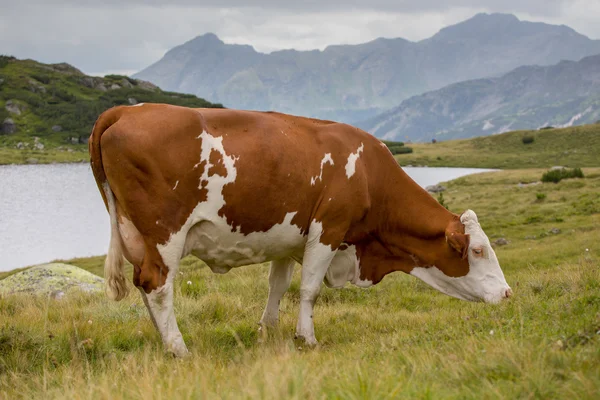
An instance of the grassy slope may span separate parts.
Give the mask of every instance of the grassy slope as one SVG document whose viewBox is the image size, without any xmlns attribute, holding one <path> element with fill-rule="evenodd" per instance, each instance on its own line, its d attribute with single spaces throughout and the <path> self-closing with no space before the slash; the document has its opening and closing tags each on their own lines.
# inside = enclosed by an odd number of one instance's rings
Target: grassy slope
<svg viewBox="0 0 600 400">
<path fill-rule="evenodd" d="M 267 297 L 269 268 L 261 265 L 237 269 L 223 276 L 213 274 L 197 260 L 185 259 L 176 283 L 176 306 L 180 327 L 193 355 L 189 360 L 175 360 L 163 354 L 159 338 L 137 293 L 120 303 L 111 303 L 102 296 L 80 297 L 59 301 L 12 296 L 0 299 L 0 398 L 148 398 L 151 392 L 154 398 L 443 398 L 594 398 L 600 390 L 600 173 L 600 168 L 584 169 L 587 178 L 519 188 L 516 183 L 540 180 L 542 170 L 507 171 L 465 177 L 449 183 L 444 198 L 456 213 L 468 207 L 475 209 L 490 238 L 506 237 L 511 243 L 496 250 L 515 296 L 499 306 L 463 302 L 438 293 L 416 279 L 399 273 L 387 277 L 379 286 L 366 290 L 351 287 L 343 290 L 324 289 L 315 311 L 315 322 L 322 347 L 315 351 L 296 350 L 292 338 L 298 311 L 299 275 L 297 270 L 290 291 L 282 301 L 282 326 L 259 345 L 256 325 Z M 71 262 L 101 275 L 102 257 Z M 536 193 L 546 193 L 546 199 L 538 202 Z M 554 227 L 561 229 L 559 234 L 547 234 Z"/>
<path fill-rule="evenodd" d="M 17 133 L 0 135 L 0 164 L 15 163 L 23 163 L 29 158 L 35 158 L 40 162 L 64 162 L 88 160 L 87 146 L 83 143 L 90 133 L 95 120 L 101 112 L 115 105 L 129 104 L 129 98 L 141 102 L 166 103 L 194 107 L 222 107 L 218 104 L 213 104 L 195 96 L 163 91 L 146 83 L 122 76 L 110 75 L 103 78 L 87 76 L 67 64 L 44 64 L 31 60 L 19 60 L 0 56 L 0 123 L 10 117 L 17 124 Z M 6 105 L 9 101 L 20 106 L 23 111 L 20 115 L 7 111 Z M 43 150 L 34 150 L 34 136 L 45 146 Z M 63 129 L 58 133 L 51 129 L 57 124 Z M 16 148 L 19 143 L 25 144 L 26 148 L 21 150 Z M 72 144 L 73 138 L 82 142 L 81 144 Z"/>
<path fill-rule="evenodd" d="M 532 131 L 518 131 L 497 135 L 435 143 L 419 144 L 411 144 L 414 153 L 395 156 L 401 165 L 425 165 L 433 167 L 441 166 L 448 167 L 474 167 L 507 169 L 530 168 L 547 168 L 557 165 L 573 167 L 590 167 L 599 165 L 600 155 L 600 124 L 594 124 L 567 128 Z M 522 141 L 524 134 L 535 137 L 534 143 L 525 145 Z"/>
</svg>

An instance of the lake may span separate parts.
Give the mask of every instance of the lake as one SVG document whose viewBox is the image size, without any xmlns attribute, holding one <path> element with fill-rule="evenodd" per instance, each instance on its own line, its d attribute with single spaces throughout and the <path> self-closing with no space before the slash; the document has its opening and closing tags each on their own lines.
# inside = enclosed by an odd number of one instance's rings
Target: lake
<svg viewBox="0 0 600 400">
<path fill-rule="evenodd" d="M 0 166 L 0 272 L 54 260 L 105 254 L 108 246 L 110 229 L 108 215 L 105 209 L 90 168 L 89 164 L 52 164 L 48 165 L 18 165 Z M 417 183 L 424 187 L 470 174 L 490 170 L 465 168 L 431 168 L 409 167 L 404 169 Z"/>
</svg>

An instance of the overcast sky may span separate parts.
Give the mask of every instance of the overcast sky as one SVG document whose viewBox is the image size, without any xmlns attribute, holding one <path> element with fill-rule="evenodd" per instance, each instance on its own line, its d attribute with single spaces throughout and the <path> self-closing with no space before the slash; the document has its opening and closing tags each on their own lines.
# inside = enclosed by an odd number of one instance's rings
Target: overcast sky
<svg viewBox="0 0 600 400">
<path fill-rule="evenodd" d="M 124 73 L 133 74 L 161 58 L 167 50 L 204 33 L 213 32 L 227 43 L 252 44 L 257 51 L 268 52 L 283 48 L 308 49 L 322 49 L 330 44 L 352 44 L 366 42 L 379 37 L 401 37 L 415 41 L 429 37 L 443 27 L 469 18 L 479 12 L 496 12 L 513 13 L 523 20 L 538 21 L 556 24 L 564 24 L 593 39 L 600 39 L 600 0 L 364 0 L 354 1 L 332 0 L 145 0 L 0 0 L 0 53 L 52 63 L 65 61 L 90 74 Z"/>
</svg>

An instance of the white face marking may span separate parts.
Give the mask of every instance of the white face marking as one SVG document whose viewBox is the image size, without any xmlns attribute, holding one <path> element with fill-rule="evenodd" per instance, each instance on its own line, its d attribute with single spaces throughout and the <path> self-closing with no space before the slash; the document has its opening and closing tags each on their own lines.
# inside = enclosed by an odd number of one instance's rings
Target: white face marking
<svg viewBox="0 0 600 400">
<path fill-rule="evenodd" d="M 180 180 L 177 180 L 173 188 L 172 189 L 173 191 L 177 188 L 179 181 Z"/>
<path fill-rule="evenodd" d="M 443 293 L 460 299 L 473 301 L 480 300 L 491 303 L 497 303 L 506 297 L 506 291 L 510 290 L 488 238 L 479 225 L 476 214 L 468 209 L 461 217 L 461 221 L 465 226 L 465 233 L 470 235 L 470 243 L 468 252 L 469 270 L 468 274 L 462 277 L 448 277 L 441 270 L 434 266 L 428 267 L 415 267 L 410 273 Z M 484 256 L 476 256 L 472 250 L 481 248 Z"/>
<path fill-rule="evenodd" d="M 363 150 L 364 149 L 364 145 L 362 142 L 360 146 L 357 150 L 356 153 L 351 153 L 348 158 L 346 166 L 345 166 L 347 178 L 349 179 L 350 178 L 354 175 L 356 166 L 356 162 L 360 156 L 360 154 Z"/>
<path fill-rule="evenodd" d="M 329 163 L 334 166 L 334 163 L 330 153 L 326 153 L 322 160 L 321 161 L 320 170 L 320 174 L 316 176 L 311 178 L 311 185 L 315 185 L 318 179 L 322 181 L 322 177 L 323 171 L 325 164 Z"/>
</svg>

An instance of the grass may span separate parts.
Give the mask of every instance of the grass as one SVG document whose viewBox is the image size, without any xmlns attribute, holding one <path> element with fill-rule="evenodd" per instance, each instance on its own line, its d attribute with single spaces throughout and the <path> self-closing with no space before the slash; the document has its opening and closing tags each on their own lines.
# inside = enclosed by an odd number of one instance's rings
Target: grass
<svg viewBox="0 0 600 400">
<path fill-rule="evenodd" d="M 137 293 L 116 304 L 101 296 L 78 295 L 62 300 L 9 296 L 0 299 L 0 398 L 97 398 L 101 399 L 170 398 L 325 398 L 344 399 L 367 398 L 477 399 L 552 398 L 595 398 L 600 389 L 600 168 L 584 168 L 585 178 L 521 187 L 517 183 L 538 181 L 545 170 L 506 171 L 468 176 L 448 183 L 444 198 L 451 211 L 460 212 L 468 207 L 475 210 L 492 241 L 503 236 L 511 243 L 496 250 L 514 295 L 509 301 L 496 305 L 462 302 L 439 293 L 412 277 L 398 273 L 387 276 L 381 284 L 367 290 L 350 287 L 343 290 L 324 289 L 315 309 L 315 324 L 321 348 L 309 351 L 297 349 L 292 339 L 298 311 L 299 272 L 297 267 L 291 288 L 281 303 L 281 325 L 261 343 L 256 329 L 268 292 L 268 266 L 259 265 L 236 269 L 223 276 L 213 274 L 199 260 L 184 258 L 176 286 L 176 312 L 181 330 L 193 356 L 179 361 L 164 354 L 159 338 Z M 70 260 L 71 263 L 101 275 L 103 257 Z M 537 199 L 540 193 L 547 195 L 542 203 Z M 558 227 L 559 233 L 548 233 Z"/>
<path fill-rule="evenodd" d="M 61 149 L 27 150 L 21 150 L 12 148 L 0 147 L 0 165 L 11 164 L 26 164 L 37 163 L 41 164 L 79 162 L 89 162 L 89 155 L 86 144 L 81 146 L 73 146 L 70 151 Z"/>
<path fill-rule="evenodd" d="M 479 137 L 471 139 L 455 140 L 433 143 L 420 143 L 410 144 L 414 153 L 397 155 L 396 158 L 401 165 L 426 165 L 432 167 L 469 167 L 507 169 L 538 168 L 548 168 L 558 165 L 568 167 L 592 167 L 597 166 L 600 153 L 600 124 L 592 124 L 560 129 L 545 129 L 537 131 L 517 131 L 496 135 Z M 523 137 L 533 137 L 534 141 L 527 144 L 523 144 Z"/>
</svg>

